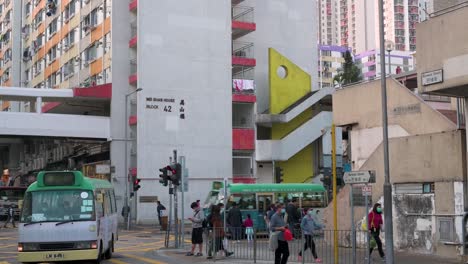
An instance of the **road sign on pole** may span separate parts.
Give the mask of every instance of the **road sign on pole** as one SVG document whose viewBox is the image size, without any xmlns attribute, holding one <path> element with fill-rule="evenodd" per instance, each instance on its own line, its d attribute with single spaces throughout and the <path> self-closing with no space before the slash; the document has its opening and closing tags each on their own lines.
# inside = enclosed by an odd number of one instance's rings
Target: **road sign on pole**
<svg viewBox="0 0 468 264">
<path fill-rule="evenodd" d="M 344 182 L 347 184 L 351 184 L 370 183 L 375 183 L 375 171 L 352 171 L 350 172 L 345 172 L 343 178 Z"/>
</svg>

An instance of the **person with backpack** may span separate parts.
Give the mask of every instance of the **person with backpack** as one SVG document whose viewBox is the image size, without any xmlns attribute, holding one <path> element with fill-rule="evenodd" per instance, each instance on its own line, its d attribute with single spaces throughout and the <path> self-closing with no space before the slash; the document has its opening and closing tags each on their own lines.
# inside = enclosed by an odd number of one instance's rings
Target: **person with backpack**
<svg viewBox="0 0 468 264">
<path fill-rule="evenodd" d="M 227 222 L 230 226 L 231 233 L 232 235 L 232 239 L 235 241 L 240 242 L 242 227 L 242 215 L 240 210 L 237 204 L 233 202 L 233 206 L 229 211 L 227 217 Z"/>
<path fill-rule="evenodd" d="M 373 209 L 368 215 L 368 221 L 369 231 L 371 236 L 375 241 L 377 245 L 380 257 L 385 260 L 385 256 L 382 245 L 382 242 L 380 238 L 380 232 L 383 225 L 382 211 L 381 204 L 379 203 L 375 203 L 373 207 Z M 370 247 L 370 251 L 369 255 L 371 255 L 374 247 Z"/>
<path fill-rule="evenodd" d="M 4 225 L 4 228 L 6 228 L 8 223 L 11 222 L 14 229 L 15 228 L 16 228 L 14 217 L 14 212 L 13 205 L 10 205 L 7 210 L 7 219 Z"/>
<path fill-rule="evenodd" d="M 302 252 L 305 252 L 309 247 L 315 260 L 315 263 L 322 263 L 322 260 L 317 256 L 315 243 L 313 239 L 314 231 L 317 230 L 321 229 L 324 227 L 322 225 L 318 223 L 314 215 L 313 209 L 309 209 L 306 216 L 304 216 L 301 222 L 300 226 L 304 233 L 305 242 L 303 250 L 299 252 L 298 257 L 298 261 L 302 263 Z"/>
<path fill-rule="evenodd" d="M 195 256 L 203 256 L 202 251 L 203 253 L 203 232 L 204 228 L 203 227 L 203 223 L 205 219 L 204 215 L 199 206 L 196 202 L 191 203 L 191 207 L 193 211 L 193 217 L 188 218 L 192 223 L 192 244 L 191 251 L 186 254 L 188 256 L 194 256 L 194 254 L 195 248 L 198 243 L 199 249 L 199 251 Z"/>
<path fill-rule="evenodd" d="M 157 208 L 158 220 L 161 227 L 162 225 L 162 223 L 161 218 L 163 213 L 162 211 L 166 210 L 165 206 L 160 203 L 162 202 L 158 201 L 157 202 Z"/>
</svg>

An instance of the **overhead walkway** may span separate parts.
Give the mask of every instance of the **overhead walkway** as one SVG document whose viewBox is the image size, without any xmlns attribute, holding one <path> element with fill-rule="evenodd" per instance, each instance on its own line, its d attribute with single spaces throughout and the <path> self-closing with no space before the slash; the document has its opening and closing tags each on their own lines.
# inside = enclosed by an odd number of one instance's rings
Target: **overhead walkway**
<svg viewBox="0 0 468 264">
<path fill-rule="evenodd" d="M 0 100 L 15 101 L 26 101 L 35 102 L 35 112 L 0 112 L 0 136 L 29 136 L 52 137 L 67 137 L 97 139 L 110 139 L 110 117 L 106 116 L 51 114 L 42 113 L 43 109 L 43 103 L 48 102 L 52 102 L 56 104 L 74 102 L 89 102 L 106 101 L 110 102 L 111 94 L 111 84 L 86 88 L 62 89 L 42 89 L 11 87 L 0 87 Z"/>
</svg>

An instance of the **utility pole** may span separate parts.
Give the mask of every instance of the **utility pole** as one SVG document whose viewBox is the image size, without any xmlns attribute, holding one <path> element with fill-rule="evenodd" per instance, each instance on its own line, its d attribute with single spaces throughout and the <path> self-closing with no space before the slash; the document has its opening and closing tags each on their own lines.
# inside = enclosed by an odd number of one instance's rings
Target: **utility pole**
<svg viewBox="0 0 468 264">
<path fill-rule="evenodd" d="M 383 188 L 384 192 L 384 220 L 385 232 L 386 264 L 394 264 L 393 236 L 392 209 L 392 188 L 390 182 L 389 160 L 388 139 L 388 130 L 387 107 L 386 79 L 385 66 L 385 54 L 384 25 L 384 21 L 383 0 L 379 0 L 379 12 L 380 44 L 381 78 L 382 119 L 383 133 L 384 159 L 384 173 L 385 179 Z"/>
</svg>

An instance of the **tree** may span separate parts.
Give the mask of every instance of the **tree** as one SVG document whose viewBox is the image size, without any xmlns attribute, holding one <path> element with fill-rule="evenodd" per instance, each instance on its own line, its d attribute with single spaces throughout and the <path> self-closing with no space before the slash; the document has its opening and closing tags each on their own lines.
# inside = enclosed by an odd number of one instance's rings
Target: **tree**
<svg viewBox="0 0 468 264">
<path fill-rule="evenodd" d="M 354 62 L 350 52 L 346 51 L 344 55 L 345 63 L 344 61 L 343 67 L 338 70 L 339 73 L 333 78 L 334 83 L 336 83 L 341 86 L 341 85 L 345 85 L 350 84 L 361 81 L 362 79 L 361 72 L 359 68 Z"/>
</svg>

